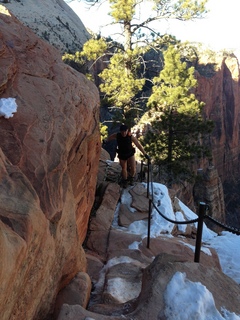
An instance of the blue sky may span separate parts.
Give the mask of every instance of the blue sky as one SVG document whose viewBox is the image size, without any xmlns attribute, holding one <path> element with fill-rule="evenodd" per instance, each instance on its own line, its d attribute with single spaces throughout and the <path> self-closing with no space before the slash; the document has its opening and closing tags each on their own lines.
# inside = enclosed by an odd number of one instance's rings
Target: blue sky
<svg viewBox="0 0 240 320">
<path fill-rule="evenodd" d="M 226 49 L 240 49 L 240 37 L 238 37 L 238 32 L 240 24 L 239 13 L 239 0 L 209 0 L 207 6 L 209 12 L 206 18 L 190 22 L 176 22 L 172 23 L 163 21 L 159 26 L 159 30 L 163 33 L 166 32 L 174 34 L 177 38 L 183 41 L 187 40 L 201 42 L 212 47 L 212 48 L 217 50 Z M 75 0 L 69 4 L 71 7 L 78 15 L 86 27 L 97 33 L 101 31 L 102 36 L 106 36 L 117 30 L 112 27 L 103 27 L 107 24 L 111 22 L 107 15 L 108 10 L 107 5 L 107 1 L 103 4 L 90 9 L 88 7 L 84 1 L 80 1 Z"/>
</svg>

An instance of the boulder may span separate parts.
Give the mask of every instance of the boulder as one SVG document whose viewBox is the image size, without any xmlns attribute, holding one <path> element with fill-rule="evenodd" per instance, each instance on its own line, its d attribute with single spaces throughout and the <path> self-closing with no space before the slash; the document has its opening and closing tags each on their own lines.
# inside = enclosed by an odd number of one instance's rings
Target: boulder
<svg viewBox="0 0 240 320">
<path fill-rule="evenodd" d="M 55 304 L 54 317 L 54 319 L 57 319 L 60 310 L 63 304 L 75 305 L 79 305 L 83 307 L 84 308 L 86 308 L 89 301 L 90 294 L 91 290 L 91 280 L 88 274 L 83 272 L 79 272 L 71 281 L 68 285 L 61 290 L 57 296 Z"/>
<path fill-rule="evenodd" d="M 137 183 L 130 191 L 131 197 L 132 195 L 132 200 L 131 207 L 135 208 L 138 211 L 147 213 L 149 209 L 149 201 L 147 197 L 147 189 L 141 183 Z"/>
<path fill-rule="evenodd" d="M 129 210 L 128 206 L 125 204 L 120 204 L 119 209 L 119 222 L 118 222 L 120 226 L 127 227 L 132 223 L 135 221 L 143 220 L 148 218 L 148 212 L 136 211 L 133 212 Z"/>
<path fill-rule="evenodd" d="M 166 319 L 164 312 L 165 308 L 164 294 L 167 286 L 173 276 L 177 272 L 185 273 L 188 280 L 202 283 L 212 294 L 215 301 L 216 307 L 220 312 L 222 307 L 223 307 L 230 311 L 239 314 L 240 309 L 239 300 L 239 285 L 220 271 L 202 264 L 190 262 L 178 262 L 175 256 L 168 254 L 159 254 L 150 266 L 144 270 L 143 277 L 142 291 L 138 299 L 138 306 L 132 314 L 132 316 L 139 320 L 150 319 Z M 228 298 L 227 290 L 221 290 L 221 294 L 218 288 L 227 288 L 231 287 L 232 295 L 231 294 L 232 299 Z"/>
</svg>

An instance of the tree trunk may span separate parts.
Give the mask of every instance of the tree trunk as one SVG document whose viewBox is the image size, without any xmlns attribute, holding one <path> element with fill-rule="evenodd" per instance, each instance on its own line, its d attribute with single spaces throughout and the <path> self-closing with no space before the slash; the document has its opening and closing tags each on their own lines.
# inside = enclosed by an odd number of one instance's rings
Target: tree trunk
<svg viewBox="0 0 240 320">
<path fill-rule="evenodd" d="M 124 48 L 125 52 L 128 50 L 132 50 L 132 43 L 131 41 L 132 37 L 131 26 L 130 22 L 126 21 L 124 23 L 124 33 L 125 41 Z"/>
<path fill-rule="evenodd" d="M 168 177 L 169 177 L 168 180 L 169 187 L 171 187 L 172 181 L 172 157 L 173 139 L 173 125 L 172 108 L 170 111 L 169 119 L 169 123 L 168 140 L 168 155 L 167 159 Z"/>
</svg>

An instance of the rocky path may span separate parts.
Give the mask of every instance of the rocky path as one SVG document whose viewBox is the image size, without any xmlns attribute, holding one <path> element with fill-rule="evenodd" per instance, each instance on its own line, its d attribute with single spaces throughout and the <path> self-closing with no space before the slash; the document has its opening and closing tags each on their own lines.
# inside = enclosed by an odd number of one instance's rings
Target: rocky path
<svg viewBox="0 0 240 320">
<path fill-rule="evenodd" d="M 195 246 L 195 239 L 172 237 L 166 234 L 160 237 L 151 239 L 150 245 L 147 249 L 147 239 L 142 239 L 140 235 L 126 232 L 128 226 L 134 221 L 148 219 L 148 200 L 146 196 L 146 188 L 140 183 L 135 183 L 135 185 L 124 190 L 115 182 L 106 182 L 104 193 L 99 206 L 92 216 L 89 225 L 89 230 L 85 245 L 85 250 L 88 263 L 87 275 L 81 273 L 75 280 L 75 287 L 79 286 L 79 281 L 85 285 L 85 290 L 80 293 L 73 290 L 72 301 L 66 293 L 67 300 L 62 299 L 59 307 L 57 320 L 94 320 L 117 319 L 134 319 L 138 320 L 155 319 L 165 319 L 164 312 L 164 292 L 173 275 L 178 271 L 186 273 L 188 278 L 192 281 L 198 281 L 207 286 L 214 296 L 216 305 L 219 309 L 223 304 L 229 311 L 238 305 L 238 298 L 229 301 L 227 294 L 219 296 L 219 287 L 231 286 L 236 295 L 239 290 L 238 285 L 222 273 L 218 258 L 214 250 L 210 250 L 213 255 L 201 254 L 201 264 L 194 263 L 194 252 L 188 246 Z M 121 203 L 123 194 L 131 197 L 131 208 Z M 77 303 L 73 298 L 76 294 L 83 297 Z M 240 305 L 238 309 L 240 313 Z"/>
</svg>

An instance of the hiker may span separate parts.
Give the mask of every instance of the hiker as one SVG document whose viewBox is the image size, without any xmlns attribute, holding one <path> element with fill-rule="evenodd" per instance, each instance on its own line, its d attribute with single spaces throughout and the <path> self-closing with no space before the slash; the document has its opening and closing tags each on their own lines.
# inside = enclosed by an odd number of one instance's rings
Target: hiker
<svg viewBox="0 0 240 320">
<path fill-rule="evenodd" d="M 135 149 L 132 144 L 133 143 L 134 143 L 136 147 L 140 150 L 147 159 L 151 159 L 150 158 L 145 151 L 143 147 L 137 139 L 136 137 L 132 136 L 131 132 L 128 127 L 124 124 L 123 123 L 120 127 L 120 132 L 110 135 L 106 141 L 110 141 L 114 139 L 118 140 L 117 141 L 117 150 L 120 166 L 121 164 L 122 172 L 122 184 L 124 188 L 126 188 L 128 184 L 133 185 L 133 180 L 135 176 L 136 172 L 136 163 L 134 153 L 135 155 Z M 128 168 L 130 168 L 129 178 L 128 176 Z"/>
</svg>

